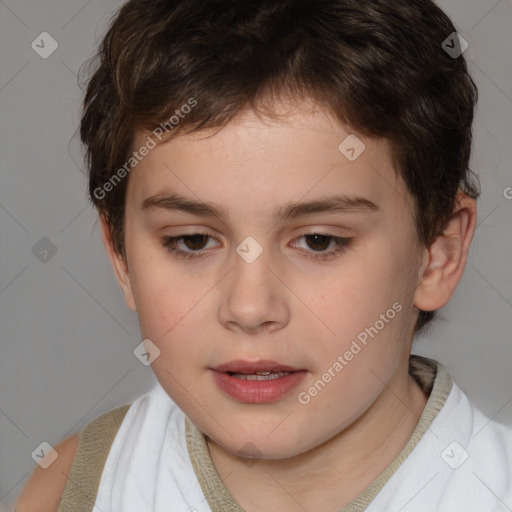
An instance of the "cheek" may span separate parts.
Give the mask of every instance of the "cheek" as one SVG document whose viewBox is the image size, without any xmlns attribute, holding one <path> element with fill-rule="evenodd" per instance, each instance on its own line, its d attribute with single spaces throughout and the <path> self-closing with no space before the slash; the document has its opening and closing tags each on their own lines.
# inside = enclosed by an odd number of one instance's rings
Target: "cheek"
<svg viewBox="0 0 512 512">
<path fill-rule="evenodd" d="M 194 288 L 192 283 L 185 284 L 176 267 L 170 264 L 169 257 L 157 241 L 141 233 L 141 229 L 133 228 L 132 232 L 127 234 L 127 246 L 130 241 L 130 255 L 129 268 L 131 284 L 142 334 L 149 339 L 162 340 L 166 335 L 186 312 L 186 297 Z"/>
<path fill-rule="evenodd" d="M 201 364 L 205 357 L 204 344 L 204 331 L 201 327 L 201 318 L 205 317 L 204 307 L 209 307 L 205 295 L 209 287 L 195 279 L 185 278 L 174 270 L 171 272 L 169 265 L 158 265 L 152 264 L 135 268 L 133 279 L 134 298 L 136 303 L 141 334 L 144 339 L 149 339 L 160 349 L 160 355 L 152 365 L 154 372 L 162 375 L 163 379 L 170 379 L 165 370 L 177 375 L 186 376 L 186 368 Z"/>
<path fill-rule="evenodd" d="M 397 300 L 401 297 L 402 279 L 404 275 L 400 268 L 402 264 L 395 261 L 392 254 L 387 255 L 384 249 L 376 244 L 356 253 L 343 261 L 337 274 L 326 280 L 326 286 L 315 305 L 315 310 L 319 312 L 320 317 L 325 317 L 328 324 L 339 334 L 352 336 L 378 319 L 380 314 L 385 312 Z"/>
<path fill-rule="evenodd" d="M 179 320 L 187 314 L 187 289 L 180 285 L 179 277 L 169 275 L 169 269 L 156 262 L 144 262 L 140 261 L 131 268 L 131 276 L 132 288 L 142 335 L 152 340 L 158 345 L 169 336 L 172 336 L 173 331 L 178 327 Z"/>
<path fill-rule="evenodd" d="M 317 324 L 322 334 L 317 341 L 316 371 L 322 373 L 332 366 L 340 355 L 349 360 L 347 366 L 363 368 L 367 373 L 369 368 L 381 368 L 384 373 L 390 370 L 407 342 L 411 323 L 413 319 L 411 307 L 413 297 L 415 269 L 411 264 L 413 260 L 412 253 L 398 252 L 391 245 L 381 242 L 358 252 L 345 260 L 346 270 L 341 269 L 337 277 L 326 281 L 321 293 L 317 295 L 312 310 L 318 314 L 313 323 Z M 351 371 L 344 371 L 346 378 L 355 378 Z M 310 289 L 309 296 L 313 299 Z"/>
</svg>

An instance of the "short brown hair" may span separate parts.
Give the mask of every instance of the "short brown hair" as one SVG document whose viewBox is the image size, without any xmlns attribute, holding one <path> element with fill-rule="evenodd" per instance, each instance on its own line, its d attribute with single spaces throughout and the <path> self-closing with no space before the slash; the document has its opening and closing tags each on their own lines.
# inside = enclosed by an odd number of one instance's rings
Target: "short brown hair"
<svg viewBox="0 0 512 512">
<path fill-rule="evenodd" d="M 137 131 L 152 130 L 164 123 L 183 105 L 195 98 L 198 104 L 174 127 L 169 136 L 223 126 L 247 107 L 257 111 L 258 106 L 283 94 L 300 99 L 310 97 L 359 134 L 384 138 L 389 142 L 395 167 L 414 199 L 416 232 L 421 243 L 427 248 L 444 229 L 455 205 L 456 192 L 460 189 L 473 198 L 479 195 L 478 184 L 468 167 L 472 141 L 472 121 L 478 94 L 462 55 L 455 58 L 443 49 L 442 43 L 455 33 L 453 23 L 432 0 L 261 0 L 257 2 L 238 0 L 129 0 L 115 14 L 97 52 L 89 64 L 99 61 L 88 82 L 80 128 L 81 139 L 86 148 L 90 199 L 109 225 L 116 251 L 125 258 L 124 235 L 125 194 L 128 178 L 121 180 L 105 194 L 97 193 L 131 157 Z M 423 329 L 434 317 L 435 312 L 419 312 L 415 332 Z"/>
</svg>

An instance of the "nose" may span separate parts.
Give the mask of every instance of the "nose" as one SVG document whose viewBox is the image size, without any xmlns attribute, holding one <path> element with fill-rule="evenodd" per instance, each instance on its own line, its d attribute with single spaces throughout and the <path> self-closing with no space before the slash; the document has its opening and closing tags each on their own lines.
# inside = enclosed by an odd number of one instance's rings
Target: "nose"
<svg viewBox="0 0 512 512">
<path fill-rule="evenodd" d="M 279 278 L 276 271 L 272 269 L 273 264 L 270 257 L 270 251 L 264 251 L 254 260 L 247 260 L 236 254 L 234 260 L 234 267 L 227 277 L 224 284 L 225 290 L 219 309 L 219 320 L 227 329 L 239 331 L 250 334 L 254 334 L 264 331 L 273 331 L 284 327 L 289 321 L 290 316 L 289 301 L 290 292 Z"/>
</svg>

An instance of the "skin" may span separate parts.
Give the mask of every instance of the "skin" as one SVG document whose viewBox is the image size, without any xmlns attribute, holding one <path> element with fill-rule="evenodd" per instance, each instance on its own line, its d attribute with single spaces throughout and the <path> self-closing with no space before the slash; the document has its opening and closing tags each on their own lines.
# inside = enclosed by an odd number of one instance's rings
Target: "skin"
<svg viewBox="0 0 512 512">
<path fill-rule="evenodd" d="M 80 434 L 77 433 L 62 440 L 53 447 L 58 452 L 58 458 L 48 467 L 44 469 L 36 464 L 33 471 L 16 501 L 15 506 L 15 512 L 45 512 L 57 510 L 61 496 L 67 483 L 70 470 L 79 442 Z"/>
<path fill-rule="evenodd" d="M 412 215 L 412 199 L 393 168 L 387 141 L 360 137 L 367 149 L 352 163 L 337 148 L 352 131 L 309 102 L 291 106 L 283 101 L 274 105 L 280 119 L 262 118 L 248 110 L 220 130 L 178 136 L 152 150 L 130 173 L 127 193 L 125 225 L 126 263 L 113 249 L 107 225 L 102 218 L 103 240 L 128 306 L 138 314 L 142 336 L 152 341 L 162 353 L 151 365 L 160 385 L 206 436 L 214 465 L 231 494 L 245 510 L 335 511 L 340 509 L 361 492 L 394 460 L 414 431 L 427 399 L 407 371 L 417 309 L 435 310 L 447 303 L 462 275 L 476 222 L 476 202 L 462 194 L 446 231 L 427 249 L 418 242 Z M 266 404 L 243 404 L 227 396 L 215 385 L 210 368 L 235 359 L 269 359 L 307 371 L 305 381 L 277 401 Z M 378 206 L 379 211 L 317 213 L 290 220 L 273 219 L 271 211 L 293 201 L 308 201 L 335 193 L 368 199 Z M 298 394 L 309 389 L 351 346 L 352 341 L 398 301 L 403 309 L 305 406 L 298 401 Z M 165 210 L 142 211 L 142 200 L 163 192 L 175 192 L 229 209 L 224 220 Z M 177 242 L 182 251 L 205 253 L 195 260 L 182 260 L 163 246 L 163 237 L 197 233 L 211 233 L 212 238 Z M 324 261 L 307 257 L 336 248 L 329 238 L 322 247 L 301 233 L 354 238 L 345 250 Z M 234 251 L 247 236 L 253 237 L 264 251 L 250 264 Z M 138 140 L 142 145 L 148 134 L 138 133 Z"/>
</svg>

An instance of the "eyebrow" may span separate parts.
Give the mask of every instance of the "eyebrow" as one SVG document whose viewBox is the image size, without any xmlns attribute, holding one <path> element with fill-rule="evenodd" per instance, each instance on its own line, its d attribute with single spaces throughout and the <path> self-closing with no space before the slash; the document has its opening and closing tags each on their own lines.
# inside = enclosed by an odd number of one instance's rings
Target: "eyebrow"
<svg viewBox="0 0 512 512">
<path fill-rule="evenodd" d="M 360 197 L 351 197 L 344 195 L 334 195 L 307 202 L 300 202 L 288 203 L 272 212 L 275 219 L 285 220 L 294 219 L 304 215 L 333 212 L 348 213 L 354 212 L 371 213 L 379 211 L 379 207 L 368 199 Z M 147 198 L 142 202 L 141 209 L 145 211 L 155 211 L 159 210 L 184 212 L 192 215 L 224 219 L 228 218 L 228 210 L 214 203 L 208 203 L 191 199 L 176 193 L 170 194 L 158 194 Z"/>
</svg>

